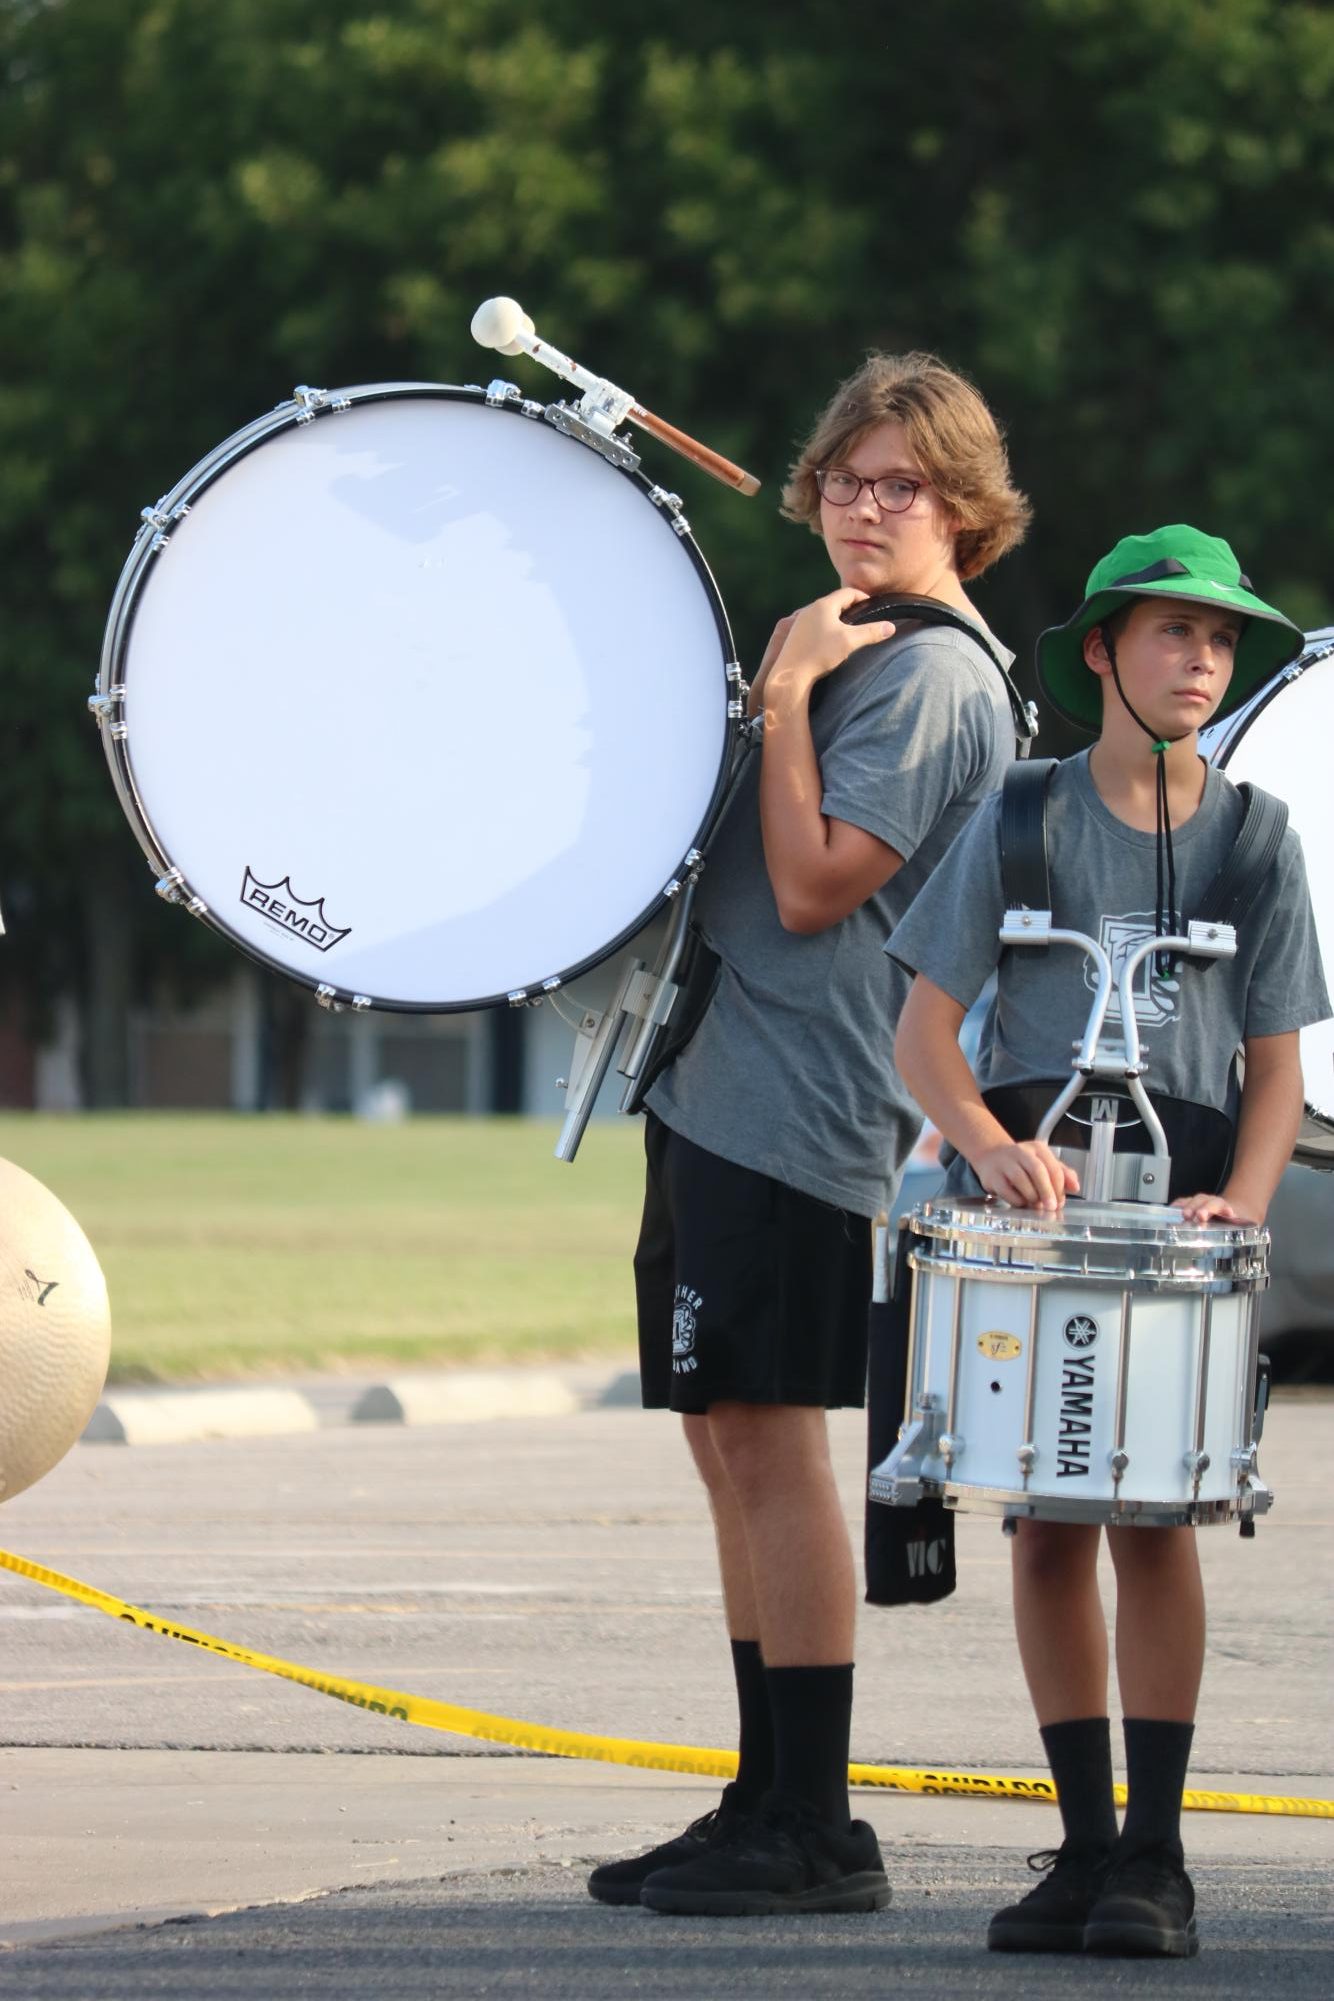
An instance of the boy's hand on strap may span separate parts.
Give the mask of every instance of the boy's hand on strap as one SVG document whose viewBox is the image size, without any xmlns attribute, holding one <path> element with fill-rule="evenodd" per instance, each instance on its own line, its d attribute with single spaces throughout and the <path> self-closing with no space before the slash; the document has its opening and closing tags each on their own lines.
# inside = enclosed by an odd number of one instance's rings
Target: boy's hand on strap
<svg viewBox="0 0 1334 2001">
<path fill-rule="evenodd" d="M 1053 1212 L 1063 1206 L 1067 1194 L 1077 1194 L 1080 1185 L 1076 1172 L 1059 1160 L 1048 1144 L 1035 1140 L 1009 1141 L 992 1147 L 974 1157 L 970 1162 L 985 1191 L 1015 1206 Z"/>
</svg>

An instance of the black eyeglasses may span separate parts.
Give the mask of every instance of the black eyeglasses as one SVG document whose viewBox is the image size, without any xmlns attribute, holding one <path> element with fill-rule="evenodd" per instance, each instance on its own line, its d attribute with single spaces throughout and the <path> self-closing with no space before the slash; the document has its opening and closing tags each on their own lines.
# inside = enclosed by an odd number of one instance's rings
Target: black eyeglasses
<svg viewBox="0 0 1334 2001">
<path fill-rule="evenodd" d="M 872 480 L 864 479 L 842 467 L 819 468 L 814 475 L 820 496 L 834 506 L 850 506 L 858 500 L 864 488 L 869 488 L 876 504 L 883 512 L 896 513 L 907 511 L 913 503 L 918 492 L 931 482 L 894 475 L 885 475 Z"/>
</svg>

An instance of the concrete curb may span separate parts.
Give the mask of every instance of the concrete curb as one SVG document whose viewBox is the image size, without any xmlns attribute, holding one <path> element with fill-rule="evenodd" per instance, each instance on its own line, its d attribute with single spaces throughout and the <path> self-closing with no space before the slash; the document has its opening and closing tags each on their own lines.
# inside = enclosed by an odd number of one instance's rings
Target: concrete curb
<svg viewBox="0 0 1334 2001">
<path fill-rule="evenodd" d="M 196 1442 L 208 1439 L 289 1435 L 356 1424 L 439 1425 L 574 1414 L 591 1409 L 624 1407 L 639 1403 L 638 1373 L 623 1366 L 574 1365 L 562 1370 L 523 1368 L 499 1371 L 449 1370 L 358 1381 L 333 1376 L 297 1384 L 216 1388 L 107 1391 L 82 1434 L 83 1444 L 141 1445 Z"/>
<path fill-rule="evenodd" d="M 516 1380 L 501 1374 L 445 1374 L 396 1377 L 365 1390 L 348 1415 L 350 1423 L 393 1423 L 409 1425 L 482 1421 L 507 1416 L 568 1416 L 584 1406 L 570 1385 L 554 1374 L 535 1371 Z"/>
<path fill-rule="evenodd" d="M 82 1439 L 87 1443 L 138 1444 L 192 1442 L 205 1439 L 280 1435 L 317 1430 L 319 1420 L 310 1402 L 295 1390 L 282 1388 L 228 1388 L 178 1392 L 115 1392 L 101 1400 L 86 1428 Z"/>
</svg>

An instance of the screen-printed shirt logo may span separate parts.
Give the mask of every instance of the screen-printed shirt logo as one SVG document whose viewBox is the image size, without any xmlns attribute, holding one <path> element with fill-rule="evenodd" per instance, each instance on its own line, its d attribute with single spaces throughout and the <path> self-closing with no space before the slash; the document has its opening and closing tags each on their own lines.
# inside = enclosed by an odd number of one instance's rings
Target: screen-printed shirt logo
<svg viewBox="0 0 1334 2001">
<path fill-rule="evenodd" d="M 1141 1028 L 1161 1025 L 1177 1018 L 1180 977 L 1163 975 L 1158 969 L 1159 954 L 1150 954 L 1138 968 L 1132 988 L 1135 1018 Z M 1150 913 L 1130 913 L 1120 916 L 1104 916 L 1099 924 L 1099 941 L 1110 958 L 1115 981 L 1131 952 L 1156 934 L 1157 925 Z M 1108 1023 L 1121 1021 L 1119 989 L 1114 985 L 1107 1013 Z M 1096 990 L 1096 974 L 1092 961 L 1084 957 L 1083 981 L 1090 992 Z"/>
<path fill-rule="evenodd" d="M 698 1359 L 694 1352 L 698 1325 L 697 1314 L 703 1303 L 702 1296 L 685 1284 L 678 1284 L 675 1294 L 672 1336 L 673 1372 L 679 1374 L 692 1373 L 698 1366 Z"/>
</svg>

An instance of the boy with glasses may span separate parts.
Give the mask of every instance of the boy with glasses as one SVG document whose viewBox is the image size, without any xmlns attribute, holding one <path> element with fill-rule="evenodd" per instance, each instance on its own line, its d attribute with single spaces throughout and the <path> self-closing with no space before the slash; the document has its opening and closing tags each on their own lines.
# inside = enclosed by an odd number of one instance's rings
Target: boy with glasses
<svg viewBox="0 0 1334 2001">
<path fill-rule="evenodd" d="M 852 1553 L 829 1459 L 825 1409 L 864 1402 L 871 1220 L 885 1204 L 920 1122 L 890 1063 L 894 1022 L 908 983 L 882 956 L 883 937 L 1015 753 L 1007 689 L 965 585 L 1019 540 L 1028 519 L 994 422 L 975 389 L 929 355 L 875 356 L 835 394 L 790 476 L 784 511 L 823 536 L 840 588 L 778 623 L 751 692 L 764 732 L 710 851 L 696 906 L 701 935 L 718 960 L 717 988 L 693 1035 L 648 1092 L 646 1203 L 636 1263 L 644 1405 L 678 1410 L 713 1513 L 739 1709 L 740 1768 L 717 1808 L 677 1838 L 592 1873 L 594 1897 L 691 1915 L 875 1909 L 890 1896 L 873 1830 L 850 1819 L 846 1782 L 856 1593 Z M 959 616 L 965 629 L 846 624 L 842 614 L 885 591 L 934 597 Z"/>
<path fill-rule="evenodd" d="M 1123 539 L 1092 571 L 1080 610 L 1038 641 L 1038 674 L 1045 694 L 1068 719 L 1099 735 L 1091 750 L 1056 766 L 1047 794 L 1053 925 L 1098 936 L 1117 962 L 1151 936 L 1180 934 L 1233 852 L 1245 809 L 1240 792 L 1198 756 L 1197 730 L 1240 704 L 1302 648 L 1302 632 L 1255 594 L 1227 544 L 1181 525 Z M 1114 1811 L 1107 1697 L 1107 1640 L 1096 1576 L 1098 1526 L 1019 1519 L 1013 1543 L 1014 1604 L 1020 1655 L 1058 1794 L 1065 1838 L 1038 1886 L 990 1921 L 991 1949 L 1190 1957 L 1198 1950 L 1192 1886 L 1184 1866 L 1179 1819 L 1205 1643 L 1204 1603 L 1194 1529 L 1116 1525 L 1107 1532 L 1117 1580 L 1116 1644 L 1128 1777 L 1128 1811 L 1119 1835 Z M 959 1023 L 993 971 L 999 979 L 978 1068 L 985 1086 L 1061 1085 L 1091 1001 L 1079 957 L 1001 948 L 1004 907 L 999 801 L 986 801 L 886 947 L 916 980 L 900 1021 L 895 1058 L 915 1097 L 957 1151 L 949 1186 L 1052 1212 L 1078 1191 L 1076 1174 L 1049 1145 L 1006 1127 L 988 1106 L 957 1045 Z M 1221 1114 L 1222 1139 L 1207 1187 L 1188 1188 L 1178 1203 L 1185 1221 L 1262 1220 L 1297 1135 L 1304 1100 L 1297 1031 L 1329 1015 L 1299 841 L 1286 831 L 1238 937 L 1237 957 L 1198 969 L 1150 957 L 1135 1012 L 1152 1031 L 1148 1092 Z M 1244 1047 L 1244 1084 L 1233 1059 Z"/>
</svg>

